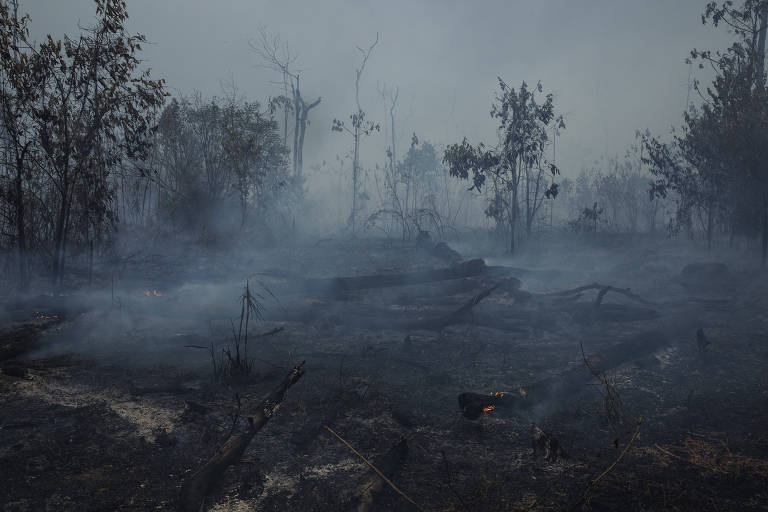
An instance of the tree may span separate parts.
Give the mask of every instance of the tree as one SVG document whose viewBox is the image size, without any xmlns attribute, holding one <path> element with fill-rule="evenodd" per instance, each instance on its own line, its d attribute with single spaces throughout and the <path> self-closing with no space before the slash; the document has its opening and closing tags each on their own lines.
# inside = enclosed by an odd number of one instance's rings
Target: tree
<svg viewBox="0 0 768 512">
<path fill-rule="evenodd" d="M 288 116 L 291 110 L 294 114 L 293 149 L 293 169 L 294 177 L 301 179 L 303 168 L 303 151 L 306 129 L 309 123 L 308 118 L 309 112 L 321 103 L 321 97 L 308 104 L 301 95 L 300 84 L 300 72 L 293 67 L 296 57 L 292 55 L 287 43 L 283 44 L 279 36 L 268 34 L 265 28 L 260 28 L 259 33 L 259 42 L 251 41 L 249 44 L 251 48 L 266 64 L 271 69 L 280 73 L 282 77 L 283 96 L 275 99 L 276 103 L 283 107 L 284 119 L 284 145 L 287 145 L 287 136 Z M 291 98 L 287 97 L 290 88 Z"/>
<path fill-rule="evenodd" d="M 152 80 L 149 70 L 139 72 L 140 61 L 137 55 L 146 39 L 141 35 L 127 35 L 124 26 L 128 17 L 125 2 L 121 0 L 96 0 L 97 22 L 74 39 L 67 36 L 61 41 L 55 41 L 50 37 L 35 51 L 37 71 L 47 78 L 34 114 L 37 134 L 41 150 L 40 171 L 48 174 L 55 188 L 52 216 L 55 222 L 53 237 L 53 280 L 60 283 L 63 278 L 67 243 L 72 225 L 73 210 L 78 187 L 89 198 L 84 206 L 93 223 L 103 220 L 110 197 L 108 181 L 109 173 L 124 158 L 145 158 L 155 113 L 164 101 L 163 81 Z"/>
<path fill-rule="evenodd" d="M 10 203 L 12 210 L 9 218 L 15 229 L 15 241 L 18 270 L 18 288 L 23 291 L 28 288 L 29 282 L 27 259 L 27 224 L 26 213 L 27 205 L 25 183 L 30 179 L 32 154 L 37 148 L 34 135 L 31 114 L 33 105 L 39 100 L 41 80 L 41 76 L 33 72 L 30 52 L 21 50 L 22 41 L 28 39 L 28 16 L 18 17 L 18 0 L 13 0 L 10 5 L 0 2 L 0 135 L 4 148 L 3 166 L 10 171 L 6 176 L 11 183 L 0 192 Z"/>
<path fill-rule="evenodd" d="M 356 234 L 357 226 L 356 220 L 358 211 L 359 177 L 360 171 L 359 154 L 360 140 L 363 135 L 367 136 L 380 129 L 379 125 L 367 120 L 365 111 L 362 108 L 359 97 L 360 81 L 366 65 L 372 51 L 379 41 L 379 37 L 377 32 L 375 40 L 366 50 L 358 46 L 357 48 L 361 55 L 361 63 L 355 72 L 355 99 L 357 110 L 350 117 L 352 128 L 350 129 L 343 120 L 334 119 L 332 123 L 332 131 L 346 132 L 352 136 L 353 142 L 353 158 L 352 167 L 353 195 L 352 208 L 350 216 L 350 221 L 352 229 L 352 235 Z"/>
<path fill-rule="evenodd" d="M 535 216 L 545 197 L 557 196 L 557 184 L 553 181 L 548 188 L 544 186 L 543 174 L 548 173 L 553 177 L 559 173 L 558 168 L 546 158 L 545 153 L 549 140 L 547 130 L 553 123 L 560 128 L 565 128 L 562 117 L 555 114 L 552 94 L 547 94 L 542 102 L 537 101 L 536 92 L 542 93 L 541 83 L 532 91 L 524 81 L 518 91 L 510 87 L 499 77 L 500 92 L 491 110 L 491 117 L 499 120 L 499 144 L 488 150 L 482 142 L 476 147 L 471 145 L 466 138 L 461 143 L 448 146 L 443 157 L 451 175 L 465 180 L 472 177 L 472 189 L 480 190 L 489 180 L 491 188 L 491 196 L 485 215 L 495 220 L 498 226 L 506 224 L 509 231 L 511 253 L 515 251 L 516 229 L 520 214 L 520 184 L 525 184 L 523 201 L 526 208 L 525 227 L 529 234 Z"/>
<path fill-rule="evenodd" d="M 28 17 L 18 18 L 18 2 L 0 2 L 0 100 L 2 111 L 2 131 L 7 156 L 13 157 L 4 164 L 13 169 L 14 183 L 10 195 L 16 229 L 16 246 L 22 260 L 32 237 L 50 257 L 53 283 L 62 283 L 68 244 L 74 238 L 89 248 L 92 260 L 94 238 L 99 239 L 103 227 L 117 220 L 114 179 L 123 161 L 140 161 L 147 156 L 155 113 L 164 102 L 163 82 L 152 80 L 149 71 L 140 71 L 139 55 L 144 36 L 127 34 L 124 27 L 128 15 L 124 0 L 96 0 L 96 24 L 81 30 L 79 36 L 56 40 L 50 35 L 40 44 L 30 42 L 27 27 Z M 30 213 L 37 224 L 35 234 L 28 230 Z M 26 268 L 20 262 L 21 284 L 27 283 Z M 35 211 L 27 207 L 28 200 L 35 200 Z"/>
<path fill-rule="evenodd" d="M 235 88 L 223 102 L 217 99 L 204 100 L 198 95 L 191 101 L 185 98 L 172 99 L 161 115 L 156 143 L 158 172 L 156 179 L 163 191 L 161 209 L 181 227 L 198 230 L 207 235 L 216 229 L 210 222 L 230 217 L 230 205 L 238 204 L 240 212 L 239 228 L 246 227 L 249 212 L 255 207 L 262 212 L 270 199 L 270 194 L 283 186 L 288 178 L 287 161 L 287 150 L 282 143 L 277 124 L 270 111 L 262 111 L 259 102 L 240 101 Z"/>
<path fill-rule="evenodd" d="M 768 138 L 768 99 L 765 86 L 765 36 L 768 23 L 768 2 L 764 0 L 745 0 L 738 9 L 731 0 L 721 3 L 709 2 L 702 17 L 702 22 L 728 26 L 738 39 L 723 52 L 692 50 L 691 61 L 698 61 L 701 68 L 706 64 L 716 73 L 712 84 L 703 92 L 698 81 L 693 84 L 704 102 L 701 108 L 685 112 L 681 134 L 675 134 L 671 143 L 663 143 L 650 136 L 643 138 L 647 154 L 645 159 L 656 179 L 651 189 L 651 194 L 664 196 L 670 192 L 677 194 L 678 220 L 690 221 L 691 210 L 698 209 L 704 212 L 707 240 L 710 245 L 716 223 L 730 223 L 731 232 L 759 233 L 763 267 L 768 257 L 768 151 L 765 142 Z"/>
</svg>

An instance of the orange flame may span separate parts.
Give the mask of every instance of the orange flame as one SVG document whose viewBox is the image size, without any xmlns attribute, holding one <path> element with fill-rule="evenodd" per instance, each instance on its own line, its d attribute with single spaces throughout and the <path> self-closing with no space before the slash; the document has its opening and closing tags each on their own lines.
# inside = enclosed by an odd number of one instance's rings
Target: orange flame
<svg viewBox="0 0 768 512">
<path fill-rule="evenodd" d="M 489 393 L 489 396 L 493 397 L 502 398 L 504 397 L 504 393 L 502 392 L 493 392 Z"/>
<path fill-rule="evenodd" d="M 519 388 L 519 393 L 523 398 L 527 398 L 527 394 L 528 394 L 526 390 L 522 388 Z"/>
<path fill-rule="evenodd" d="M 144 290 L 144 295 L 149 297 L 154 296 L 163 296 L 163 293 L 159 292 L 156 290 L 146 290 L 145 292 Z"/>
<path fill-rule="evenodd" d="M 169 429 L 167 428 L 165 428 L 165 434 L 168 435 L 169 433 Z"/>
<path fill-rule="evenodd" d="M 483 407 L 483 416 L 488 416 L 494 409 L 495 411 L 496 406 L 492 405 L 488 405 L 490 406 Z"/>
</svg>

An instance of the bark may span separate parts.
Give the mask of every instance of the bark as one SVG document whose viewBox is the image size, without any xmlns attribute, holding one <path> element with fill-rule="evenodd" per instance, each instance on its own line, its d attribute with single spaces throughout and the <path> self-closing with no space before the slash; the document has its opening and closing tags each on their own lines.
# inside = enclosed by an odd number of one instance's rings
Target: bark
<svg viewBox="0 0 768 512">
<path fill-rule="evenodd" d="M 297 162 L 297 176 L 301 178 L 303 166 L 303 148 L 308 116 L 309 111 L 321 102 L 321 98 L 318 98 L 316 101 L 308 105 L 300 98 L 301 105 L 300 132 L 298 144 L 298 149 L 296 154 Z"/>
<path fill-rule="evenodd" d="M 284 399 L 289 388 L 301 378 L 304 373 L 303 363 L 292 369 L 279 386 L 275 388 L 254 413 L 248 416 L 249 426 L 245 432 L 232 434 L 218 451 L 196 472 L 181 485 L 179 504 L 178 509 L 182 512 L 196 512 L 201 509 L 205 496 L 211 487 L 227 467 L 238 461 L 252 439 L 277 411 Z"/>
</svg>

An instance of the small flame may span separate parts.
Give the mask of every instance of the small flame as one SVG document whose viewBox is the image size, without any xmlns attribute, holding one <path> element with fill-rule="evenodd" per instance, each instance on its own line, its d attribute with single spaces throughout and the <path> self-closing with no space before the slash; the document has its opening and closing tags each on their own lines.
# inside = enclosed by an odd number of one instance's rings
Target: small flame
<svg viewBox="0 0 768 512">
<path fill-rule="evenodd" d="M 483 416 L 486 417 L 494 410 L 495 410 L 496 406 L 492 405 L 488 405 L 490 406 L 483 407 Z"/>
<path fill-rule="evenodd" d="M 502 392 L 493 392 L 489 393 L 489 396 L 493 397 L 502 398 L 504 397 L 504 393 Z"/>
<path fill-rule="evenodd" d="M 144 290 L 144 295 L 149 297 L 154 296 L 159 296 L 157 297 L 163 296 L 163 293 L 160 292 L 156 290 L 146 290 L 145 292 Z"/>
<path fill-rule="evenodd" d="M 169 433 L 169 429 L 167 428 L 165 428 L 165 434 L 168 435 Z"/>
<path fill-rule="evenodd" d="M 527 398 L 528 393 L 527 392 L 525 389 L 521 388 L 518 389 L 519 393 L 523 398 Z"/>
</svg>

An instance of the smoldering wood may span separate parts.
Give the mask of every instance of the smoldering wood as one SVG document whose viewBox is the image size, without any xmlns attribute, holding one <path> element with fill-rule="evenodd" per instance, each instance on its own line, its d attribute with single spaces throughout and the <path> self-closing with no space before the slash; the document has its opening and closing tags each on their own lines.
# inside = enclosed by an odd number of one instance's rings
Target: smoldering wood
<svg viewBox="0 0 768 512">
<path fill-rule="evenodd" d="M 471 420 L 475 420 L 480 418 L 488 407 L 496 407 L 502 403 L 503 396 L 492 394 L 480 394 L 472 392 L 465 392 L 458 395 L 458 399 L 459 407 L 464 417 Z"/>
<path fill-rule="evenodd" d="M 306 292 L 332 296 L 343 296 L 352 291 L 368 289 L 383 288 L 450 280 L 478 276 L 488 272 L 488 268 L 482 259 L 473 259 L 451 267 L 435 270 L 427 270 L 407 273 L 391 274 L 380 274 L 351 277 L 339 277 L 327 279 L 311 279 L 292 284 L 296 287 Z"/>
<path fill-rule="evenodd" d="M 225 469 L 239 460 L 248 445 L 256 434 L 269 420 L 277 411 L 284 399 L 289 388 L 299 380 L 304 374 L 304 362 L 292 369 L 284 379 L 261 403 L 255 412 L 247 416 L 249 425 L 245 432 L 232 434 L 215 454 L 181 486 L 178 509 L 183 512 L 196 512 L 200 510 L 206 494 Z"/>
<path fill-rule="evenodd" d="M 510 412 L 528 410 L 548 404 L 556 404 L 575 394 L 579 394 L 594 377 L 593 372 L 603 373 L 647 356 L 663 348 L 671 343 L 669 338 L 661 332 L 655 330 L 642 333 L 616 345 L 604 349 L 588 358 L 592 371 L 583 365 L 578 365 L 565 371 L 559 375 L 546 378 L 521 387 L 517 392 L 507 392 L 502 395 L 468 392 L 461 393 L 458 397 L 460 409 L 466 418 L 473 420 L 480 418 L 485 407 L 494 406 L 494 412 Z"/>
<path fill-rule="evenodd" d="M 603 373 L 647 356 L 669 345 L 672 341 L 661 331 L 652 330 L 639 334 L 625 341 L 606 348 L 595 354 L 587 357 L 594 371 Z M 592 381 L 594 375 L 583 365 L 577 365 L 559 375 L 547 378 L 523 387 L 525 391 L 525 398 L 521 395 L 515 398 L 514 407 L 526 409 L 548 401 L 562 399 L 575 393 L 581 392 L 586 384 Z"/>
</svg>

